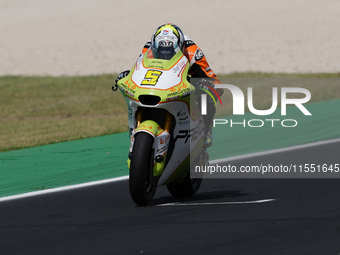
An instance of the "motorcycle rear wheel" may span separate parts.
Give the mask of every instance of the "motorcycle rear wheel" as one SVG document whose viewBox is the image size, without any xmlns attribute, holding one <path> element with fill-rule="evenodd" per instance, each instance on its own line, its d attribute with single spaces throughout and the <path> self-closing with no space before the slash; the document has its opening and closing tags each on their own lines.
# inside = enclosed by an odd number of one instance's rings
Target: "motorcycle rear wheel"
<svg viewBox="0 0 340 255">
<path fill-rule="evenodd" d="M 189 170 L 185 178 L 182 182 L 167 184 L 167 188 L 171 195 L 178 198 L 189 197 L 193 195 L 198 191 L 200 187 L 202 182 L 203 174 L 201 173 L 195 175 L 197 176 L 191 176 L 191 172 Z M 196 160 L 201 165 L 207 165 L 208 163 L 208 155 L 206 151 L 204 150 Z"/>
<path fill-rule="evenodd" d="M 200 178 L 196 178 L 194 179 L 190 178 L 190 173 L 189 171 L 183 182 L 179 183 L 172 183 L 167 185 L 167 188 L 171 195 L 172 195 L 179 198 L 192 196 L 193 195 L 198 191 L 201 185 L 202 181 L 202 179 Z"/>
<path fill-rule="evenodd" d="M 155 193 L 157 186 L 158 178 L 153 176 L 153 155 L 154 155 L 152 147 L 154 138 L 150 135 L 146 133 L 142 132 L 135 135 L 134 139 L 135 139 L 132 152 L 131 159 L 129 177 L 129 186 L 130 194 L 133 200 L 136 204 L 140 206 L 144 206 L 148 204 L 152 199 Z"/>
</svg>

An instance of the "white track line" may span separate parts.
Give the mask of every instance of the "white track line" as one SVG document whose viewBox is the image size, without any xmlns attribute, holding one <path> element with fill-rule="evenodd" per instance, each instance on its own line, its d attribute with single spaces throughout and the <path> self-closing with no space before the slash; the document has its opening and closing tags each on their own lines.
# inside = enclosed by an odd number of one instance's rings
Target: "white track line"
<svg viewBox="0 0 340 255">
<path fill-rule="evenodd" d="M 30 192 L 22 194 L 15 195 L 3 197 L 0 197 L 0 202 L 9 201 L 17 199 L 26 198 L 30 197 L 59 192 L 72 190 L 82 188 L 110 183 L 116 182 L 129 179 L 127 175 L 120 177 L 109 179 L 98 181 L 91 182 L 80 184 L 61 187 L 38 191 Z M 277 153 L 294 150 L 312 147 L 329 144 L 340 142 L 340 137 L 339 139 L 327 140 L 303 145 L 295 146 L 267 151 L 256 153 L 248 154 L 240 156 L 237 156 L 220 159 L 210 161 L 211 164 L 213 164 L 235 160 L 242 159 L 266 155 Z"/>
<path fill-rule="evenodd" d="M 42 195 L 54 193 L 63 191 L 67 191 L 82 188 L 110 183 L 116 182 L 129 179 L 128 178 L 128 176 L 124 176 L 120 177 L 109 179 L 98 181 L 91 182 L 80 184 L 67 186 L 56 188 L 49 189 L 38 191 L 31 192 L 22 194 L 4 197 L 0 198 L 0 202 L 8 201 L 18 199 L 25 198 Z"/>
<path fill-rule="evenodd" d="M 231 202 L 233 201 L 225 202 L 208 202 L 196 203 L 198 202 L 190 203 L 184 203 L 180 202 L 168 203 L 156 205 L 154 205 L 158 207 L 177 206 L 193 206 L 212 205 L 226 205 L 245 204 L 257 204 L 271 202 L 276 200 L 274 199 L 261 199 L 263 200 L 247 201 L 237 201 Z"/>
</svg>

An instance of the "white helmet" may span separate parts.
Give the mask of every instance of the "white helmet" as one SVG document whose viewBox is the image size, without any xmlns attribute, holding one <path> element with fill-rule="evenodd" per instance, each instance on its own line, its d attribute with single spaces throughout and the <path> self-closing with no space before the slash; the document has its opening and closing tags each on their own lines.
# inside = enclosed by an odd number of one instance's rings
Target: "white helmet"
<svg viewBox="0 0 340 255">
<path fill-rule="evenodd" d="M 151 46 L 152 52 L 154 57 L 160 59 L 165 59 L 170 60 L 179 50 L 183 51 L 184 43 L 184 36 L 182 32 L 176 25 L 168 23 L 161 26 L 157 28 L 153 35 L 151 39 Z"/>
</svg>

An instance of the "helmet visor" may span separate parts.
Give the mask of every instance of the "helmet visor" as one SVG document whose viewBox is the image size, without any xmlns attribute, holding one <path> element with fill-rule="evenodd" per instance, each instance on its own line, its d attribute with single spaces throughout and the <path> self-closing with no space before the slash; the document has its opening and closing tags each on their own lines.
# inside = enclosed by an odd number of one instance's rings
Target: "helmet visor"
<svg viewBox="0 0 340 255">
<path fill-rule="evenodd" d="M 176 53 L 173 42 L 171 41 L 163 40 L 159 42 L 156 52 L 156 58 L 161 59 L 170 60 Z"/>
</svg>

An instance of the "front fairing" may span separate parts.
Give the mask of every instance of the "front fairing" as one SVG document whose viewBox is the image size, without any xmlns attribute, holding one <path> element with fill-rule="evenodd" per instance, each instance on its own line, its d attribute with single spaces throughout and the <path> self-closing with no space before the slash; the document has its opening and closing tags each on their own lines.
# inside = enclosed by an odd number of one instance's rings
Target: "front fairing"
<svg viewBox="0 0 340 255">
<path fill-rule="evenodd" d="M 136 124 L 135 119 L 135 111 L 140 107 L 163 108 L 169 110 L 176 119 L 181 123 L 189 118 L 197 119 L 199 111 L 190 109 L 190 100 L 195 93 L 195 87 L 190 84 L 187 79 L 189 64 L 188 60 L 181 51 L 177 52 L 174 57 L 170 60 L 154 59 L 151 54 L 151 49 L 138 58 L 129 75 L 118 82 L 118 85 L 126 100 L 129 111 L 129 127 L 133 129 Z M 186 118 L 185 113 L 189 116 Z"/>
<path fill-rule="evenodd" d="M 160 97 L 159 103 L 164 103 L 176 99 L 183 99 L 189 95 L 191 91 L 196 89 L 188 82 L 187 77 L 189 66 L 187 58 L 180 51 L 170 60 L 163 60 L 150 58 L 150 50 L 143 55 L 140 56 L 128 76 L 118 82 L 118 85 L 123 94 L 133 100 L 140 101 L 139 98 L 142 95 L 154 95 Z"/>
</svg>

